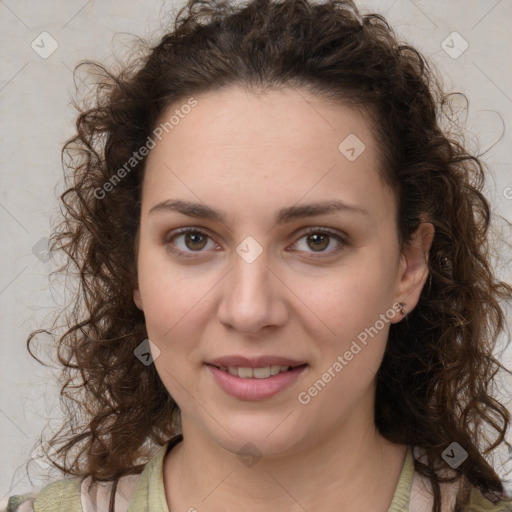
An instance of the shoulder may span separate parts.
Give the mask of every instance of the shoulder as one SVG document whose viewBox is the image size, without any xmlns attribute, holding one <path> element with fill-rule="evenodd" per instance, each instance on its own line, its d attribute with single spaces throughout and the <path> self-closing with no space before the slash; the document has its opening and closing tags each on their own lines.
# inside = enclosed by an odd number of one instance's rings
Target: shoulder
<svg viewBox="0 0 512 512">
<path fill-rule="evenodd" d="M 112 493 L 116 496 L 114 502 L 115 512 L 127 512 L 140 479 L 141 473 L 121 476 L 116 482 L 95 482 L 91 483 L 91 477 L 86 478 L 82 483 L 81 497 L 83 510 L 85 512 L 102 512 L 109 509 Z"/>
<path fill-rule="evenodd" d="M 479 489 L 473 487 L 471 489 L 470 500 L 471 508 L 471 512 L 512 512 L 512 499 L 508 502 L 501 501 L 496 503 L 491 502 L 483 495 Z"/>
<path fill-rule="evenodd" d="M 33 512 L 36 506 L 38 511 L 42 512 L 51 511 L 57 512 L 61 510 L 71 512 L 77 511 L 82 512 L 81 509 L 76 509 L 76 503 L 80 504 L 80 489 L 82 478 L 78 477 L 61 479 L 51 483 L 39 490 L 19 495 L 14 495 L 9 498 L 5 512 Z"/>
<path fill-rule="evenodd" d="M 468 496 L 469 508 L 464 512 L 512 512 L 512 502 L 506 502 L 502 501 L 494 503 L 486 498 L 478 488 L 468 483 L 463 476 L 452 482 L 439 483 L 441 498 L 441 512 L 453 512 L 456 508 L 456 501 L 462 499 L 463 493 Z M 411 487 L 409 506 L 409 512 L 431 512 L 433 504 L 433 494 L 432 483 L 430 479 L 414 470 L 413 481 Z"/>
<path fill-rule="evenodd" d="M 11 496 L 8 501 L 7 508 L 0 510 L 0 512 L 101 512 L 108 511 L 112 493 L 115 495 L 115 512 L 127 512 L 132 502 L 137 497 L 136 492 L 139 488 L 139 501 L 147 497 L 149 487 L 156 485 L 154 481 L 156 479 L 158 484 L 155 489 L 161 494 L 156 498 L 152 495 L 152 499 L 165 499 L 162 477 L 162 463 L 165 452 L 182 439 L 182 435 L 178 434 L 158 450 L 143 468 L 142 472 L 124 475 L 115 481 L 92 482 L 92 477 L 69 477 L 58 480 L 49 484 L 38 491 Z"/>
<path fill-rule="evenodd" d="M 414 473 L 414 481 L 411 492 L 408 512 L 431 512 L 433 504 L 433 496 L 432 487 L 430 481 L 422 475 Z M 465 509 L 466 512 L 512 512 L 512 502 L 507 503 L 503 501 L 494 503 L 485 498 L 479 489 L 475 487 L 471 487 L 469 491 L 469 508 Z M 441 512 L 454 512 L 456 505 L 457 497 L 461 498 L 460 480 L 452 483 L 440 483 L 441 499 Z"/>
<path fill-rule="evenodd" d="M 65 478 L 51 483 L 40 490 L 10 497 L 6 508 L 0 512 L 96 512 L 108 510 L 112 491 L 115 491 L 115 512 L 126 512 L 140 477 L 140 474 L 122 476 L 115 482 L 92 482 L 91 477 L 83 477 Z"/>
</svg>

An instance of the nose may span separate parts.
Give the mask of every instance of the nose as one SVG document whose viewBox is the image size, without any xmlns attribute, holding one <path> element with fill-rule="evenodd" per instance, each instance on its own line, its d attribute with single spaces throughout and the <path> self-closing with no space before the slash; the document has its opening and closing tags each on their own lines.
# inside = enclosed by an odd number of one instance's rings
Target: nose
<svg viewBox="0 0 512 512">
<path fill-rule="evenodd" d="M 276 274 L 268 265 L 268 260 L 264 251 L 257 259 L 251 262 L 245 260 L 237 254 L 234 259 L 234 266 L 223 281 L 221 302 L 217 313 L 219 321 L 227 328 L 248 335 L 255 335 L 261 332 L 264 328 L 277 327 L 285 324 L 288 313 L 286 305 L 286 287 Z"/>
</svg>

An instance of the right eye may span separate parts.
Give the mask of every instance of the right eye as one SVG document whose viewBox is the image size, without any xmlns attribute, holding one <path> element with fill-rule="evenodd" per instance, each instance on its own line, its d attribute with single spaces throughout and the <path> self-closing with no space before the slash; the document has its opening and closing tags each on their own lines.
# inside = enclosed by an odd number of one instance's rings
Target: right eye
<svg viewBox="0 0 512 512">
<path fill-rule="evenodd" d="M 171 236 L 166 238 L 166 244 L 172 251 L 181 256 L 182 255 L 187 257 L 194 256 L 193 253 L 206 252 L 202 249 L 208 248 L 208 243 L 211 242 L 210 249 L 211 249 L 219 246 L 213 242 L 207 234 L 197 228 L 188 227 L 180 229 Z M 181 241 L 178 244 L 177 241 Z"/>
</svg>

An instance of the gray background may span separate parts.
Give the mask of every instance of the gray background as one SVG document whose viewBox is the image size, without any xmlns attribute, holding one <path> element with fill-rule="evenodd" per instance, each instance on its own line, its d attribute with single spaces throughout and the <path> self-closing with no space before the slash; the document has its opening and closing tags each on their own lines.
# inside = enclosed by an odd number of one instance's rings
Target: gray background
<svg viewBox="0 0 512 512">
<path fill-rule="evenodd" d="M 113 48 L 121 55 L 128 50 L 126 34 L 135 34 L 155 41 L 181 2 L 119 0 L 106 2 L 77 0 L 32 1 L 0 0 L 1 71 L 0 76 L 0 153 L 2 157 L 0 211 L 2 249 L 0 267 L 1 340 L 0 375 L 0 506 L 5 505 L 7 495 L 24 492 L 60 476 L 39 462 L 30 461 L 30 482 L 24 465 L 32 458 L 41 430 L 58 425 L 59 410 L 58 387 L 51 381 L 52 373 L 31 359 L 26 350 L 25 342 L 30 330 L 47 326 L 52 313 L 64 299 L 58 283 L 49 288 L 48 276 L 53 267 L 44 254 L 45 241 L 58 209 L 57 195 L 61 188 L 60 148 L 73 131 L 75 112 L 70 104 L 74 88 L 71 69 L 82 59 L 91 58 L 111 62 Z M 489 149 L 483 157 L 489 168 L 487 191 L 497 213 L 512 220 L 512 179 L 510 153 L 511 146 L 512 78 L 510 62 L 512 3 L 508 0 L 453 0 L 449 2 L 420 0 L 357 1 L 363 11 L 372 10 L 384 14 L 402 39 L 411 43 L 434 61 L 443 77 L 446 90 L 465 92 L 470 102 L 465 131 L 469 148 Z M 496 263 L 499 277 L 511 281 L 511 272 L 501 260 Z M 509 351 L 497 355 L 507 366 L 512 367 L 512 355 Z M 59 45 L 50 56 L 44 55 L 53 45 Z M 466 45 L 467 49 L 460 56 L 455 53 Z M 115 33 L 127 33 L 114 38 Z"/>
</svg>

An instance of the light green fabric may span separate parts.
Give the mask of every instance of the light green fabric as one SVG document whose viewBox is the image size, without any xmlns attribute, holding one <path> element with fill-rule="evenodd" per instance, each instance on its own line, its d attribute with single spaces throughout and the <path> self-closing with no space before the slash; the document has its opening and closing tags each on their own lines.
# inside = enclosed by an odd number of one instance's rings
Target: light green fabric
<svg viewBox="0 0 512 512">
<path fill-rule="evenodd" d="M 414 474 L 414 460 L 411 448 L 409 447 L 394 495 L 388 512 L 409 512 L 409 504 L 413 478 Z M 503 503 L 494 504 L 485 498 L 477 488 L 472 488 L 470 496 L 470 512 L 512 512 L 512 505 Z"/>
<path fill-rule="evenodd" d="M 470 501 L 471 505 L 471 512 L 512 512 L 512 504 L 499 503 L 494 505 L 485 498 L 478 489 L 474 488 L 471 491 Z"/>
<path fill-rule="evenodd" d="M 60 511 L 75 512 L 82 512 L 80 497 L 80 489 L 82 478 L 77 477 L 73 478 L 63 479 L 52 483 L 43 488 L 36 497 L 34 503 L 34 512 L 56 512 Z"/>
<path fill-rule="evenodd" d="M 143 511 L 160 512 L 169 512 L 166 499 L 163 478 L 163 463 L 164 457 L 168 450 L 169 442 L 159 450 L 145 467 L 140 478 L 136 489 L 129 506 L 128 512 L 139 512 Z"/>
<path fill-rule="evenodd" d="M 166 500 L 163 478 L 163 463 L 166 452 L 177 442 L 175 437 L 156 452 L 152 459 L 147 463 L 142 472 L 127 512 L 169 512 Z M 56 481 L 43 488 L 36 497 L 34 504 L 34 512 L 82 512 L 80 497 L 80 486 L 82 478 L 77 477 Z M 411 448 L 409 448 L 404 462 L 390 507 L 387 512 L 408 512 L 411 489 L 414 472 L 414 462 Z M 471 512 L 512 512 L 510 505 L 494 505 L 483 497 L 477 489 L 473 488 L 471 494 Z M 18 506 L 20 496 L 11 496 L 9 503 Z M 14 507 L 7 510 L 16 510 Z"/>
<path fill-rule="evenodd" d="M 391 504 L 387 512 L 407 512 L 409 509 L 409 503 L 414 470 L 414 463 L 412 451 L 409 446 L 399 478 Z"/>
</svg>

